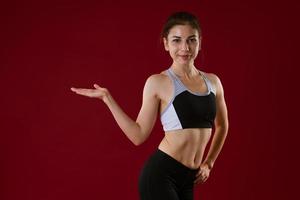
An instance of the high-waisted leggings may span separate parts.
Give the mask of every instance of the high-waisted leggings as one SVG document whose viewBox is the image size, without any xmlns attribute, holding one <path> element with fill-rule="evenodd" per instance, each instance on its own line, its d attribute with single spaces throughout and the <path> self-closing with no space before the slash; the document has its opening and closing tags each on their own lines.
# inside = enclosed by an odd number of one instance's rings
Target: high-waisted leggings
<svg viewBox="0 0 300 200">
<path fill-rule="evenodd" d="M 184 165 L 167 154 L 161 150 L 157 149 L 151 156 L 144 166 L 141 172 L 139 179 L 139 191 L 141 200 L 193 200 L 193 193 L 195 176 L 198 170 L 199 169 L 191 169 Z"/>
</svg>

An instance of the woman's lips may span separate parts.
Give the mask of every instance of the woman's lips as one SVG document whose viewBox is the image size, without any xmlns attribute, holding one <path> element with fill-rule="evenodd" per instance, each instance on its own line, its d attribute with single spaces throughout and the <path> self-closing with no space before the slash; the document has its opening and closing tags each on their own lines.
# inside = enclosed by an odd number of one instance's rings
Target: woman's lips
<svg viewBox="0 0 300 200">
<path fill-rule="evenodd" d="M 191 55 L 180 55 L 178 56 L 184 60 L 188 60 L 190 56 Z"/>
</svg>

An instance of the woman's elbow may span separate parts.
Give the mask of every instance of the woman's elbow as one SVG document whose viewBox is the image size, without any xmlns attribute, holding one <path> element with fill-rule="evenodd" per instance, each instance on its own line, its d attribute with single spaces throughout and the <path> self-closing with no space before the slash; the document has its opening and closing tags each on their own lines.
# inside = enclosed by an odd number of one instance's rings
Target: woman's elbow
<svg viewBox="0 0 300 200">
<path fill-rule="evenodd" d="M 144 143 L 145 140 L 139 139 L 134 139 L 136 140 L 131 140 L 131 141 L 135 146 L 139 146 Z"/>
<path fill-rule="evenodd" d="M 229 128 L 229 124 L 228 121 L 225 121 L 221 123 L 216 123 L 215 128 L 217 131 L 218 129 L 220 133 L 221 132 L 225 134 L 227 134 Z"/>
<path fill-rule="evenodd" d="M 148 134 L 147 134 L 140 132 L 138 135 L 137 133 L 138 137 L 132 138 L 131 141 L 135 146 L 138 146 L 142 144 L 146 141 L 147 137 Z"/>
<path fill-rule="evenodd" d="M 137 139 L 131 139 L 130 141 L 136 146 L 138 146 L 142 144 L 143 142 L 141 140 Z"/>
<path fill-rule="evenodd" d="M 132 143 L 136 146 L 138 146 L 142 144 L 146 141 L 150 134 L 151 130 L 152 129 L 146 128 L 142 128 L 137 122 L 138 128 L 138 130 L 136 130 L 136 134 L 135 135 L 134 133 L 135 137 L 131 139 Z"/>
</svg>

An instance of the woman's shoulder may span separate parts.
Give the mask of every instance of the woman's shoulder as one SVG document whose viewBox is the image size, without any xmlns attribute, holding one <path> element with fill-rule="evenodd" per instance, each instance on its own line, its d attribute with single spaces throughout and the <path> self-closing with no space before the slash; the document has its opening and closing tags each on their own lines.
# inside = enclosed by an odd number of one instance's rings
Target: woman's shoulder
<svg viewBox="0 0 300 200">
<path fill-rule="evenodd" d="M 220 78 L 214 73 L 210 73 L 201 71 L 199 72 L 203 73 L 206 78 L 211 82 L 212 86 L 217 93 L 221 92 L 222 94 L 223 92 L 223 88 Z"/>
<path fill-rule="evenodd" d="M 204 74 L 205 77 L 209 79 L 209 81 L 210 81 L 214 84 L 218 84 L 220 81 L 219 77 L 214 73 L 201 71 L 199 70 L 202 74 Z"/>
<path fill-rule="evenodd" d="M 145 86 L 147 88 L 151 88 L 151 90 L 155 93 L 160 94 L 164 91 L 168 89 L 171 84 L 170 84 L 171 82 L 167 75 L 166 70 L 162 71 L 161 72 L 149 75 L 146 81 Z"/>
<path fill-rule="evenodd" d="M 164 70 L 158 73 L 152 74 L 147 78 L 147 81 L 158 83 L 161 83 L 167 80 L 168 78 L 168 76 L 166 72 L 168 70 Z"/>
</svg>

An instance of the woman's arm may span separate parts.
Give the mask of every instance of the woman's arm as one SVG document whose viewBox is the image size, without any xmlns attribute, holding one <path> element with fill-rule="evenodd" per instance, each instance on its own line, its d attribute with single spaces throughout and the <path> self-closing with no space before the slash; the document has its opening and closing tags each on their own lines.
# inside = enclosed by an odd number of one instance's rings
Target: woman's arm
<svg viewBox="0 0 300 200">
<path fill-rule="evenodd" d="M 208 165 L 209 170 L 213 167 L 214 163 L 218 156 L 222 148 L 227 135 L 228 129 L 229 123 L 228 125 L 228 120 L 227 109 L 225 101 L 223 88 L 220 80 L 216 75 L 212 75 L 216 88 L 216 103 L 217 111 L 215 121 L 215 131 L 210 148 L 206 157 L 206 158 L 203 163 Z"/>
<path fill-rule="evenodd" d="M 216 90 L 216 110 L 217 110 L 214 125 L 215 123 L 215 130 L 213 138 L 208 152 L 205 160 L 201 164 L 198 173 L 196 174 L 196 178 L 194 182 L 196 184 L 200 183 L 204 183 L 208 178 L 210 174 L 210 170 L 211 170 L 222 148 L 227 135 L 228 129 L 228 122 L 227 109 L 225 101 L 223 88 L 220 80 L 216 75 L 212 74 L 211 73 L 210 78 L 210 79 L 215 86 Z"/>
<path fill-rule="evenodd" d="M 144 87 L 143 94 L 143 100 L 141 108 L 136 121 L 134 121 L 124 112 L 110 94 L 105 102 L 112 113 L 117 123 L 122 130 L 125 134 L 135 145 L 139 145 L 143 143 L 148 137 L 153 127 L 157 117 L 158 108 L 159 104 L 159 100 L 156 94 L 158 84 L 155 75 L 151 75 L 147 80 Z"/>
<path fill-rule="evenodd" d="M 107 105 L 118 125 L 128 138 L 131 141 L 136 145 L 140 145 L 142 143 L 148 138 L 156 120 L 157 116 L 158 109 L 159 103 L 159 99 L 157 96 L 157 89 L 159 88 L 158 77 L 156 77 L 160 75 L 151 75 L 147 80 L 144 87 L 143 94 L 143 99 L 142 106 L 138 115 L 136 121 L 132 120 L 122 109 L 113 98 L 107 89 L 101 87 L 96 84 L 94 85 L 95 89 L 88 89 L 72 88 L 70 89 L 78 94 L 90 97 L 102 99 L 105 104 Z"/>
</svg>

